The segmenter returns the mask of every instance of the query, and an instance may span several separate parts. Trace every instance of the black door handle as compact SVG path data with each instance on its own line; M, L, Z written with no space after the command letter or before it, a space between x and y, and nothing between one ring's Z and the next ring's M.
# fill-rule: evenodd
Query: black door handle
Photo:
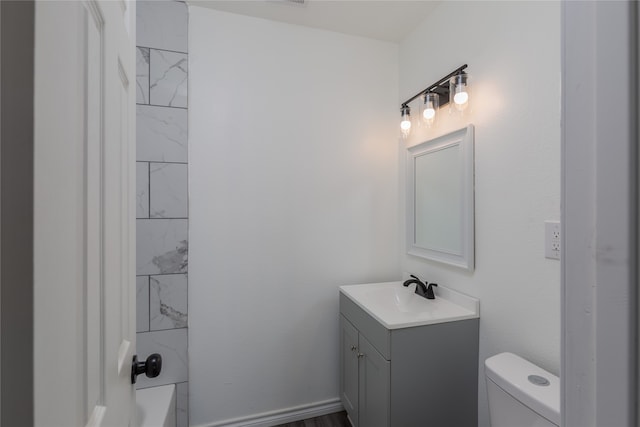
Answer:
M140 363L136 354L133 357L131 373L131 384L136 384L137 376L144 373L147 377L151 378L155 378L160 374L162 367L162 358L160 354L154 353L147 357L146 361Z

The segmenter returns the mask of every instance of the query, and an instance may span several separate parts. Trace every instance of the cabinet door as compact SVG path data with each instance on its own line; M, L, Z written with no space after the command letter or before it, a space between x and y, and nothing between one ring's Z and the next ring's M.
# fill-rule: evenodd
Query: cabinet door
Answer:
M358 331L342 314L340 317L340 364L341 368L340 377L340 394L341 400L349 416L354 427L358 427L359 423L358 408Z
M361 426L372 427L388 427L390 421L389 417L390 411L390 362L385 359L361 334L359 337L359 354L360 358L359 369L359 420Z

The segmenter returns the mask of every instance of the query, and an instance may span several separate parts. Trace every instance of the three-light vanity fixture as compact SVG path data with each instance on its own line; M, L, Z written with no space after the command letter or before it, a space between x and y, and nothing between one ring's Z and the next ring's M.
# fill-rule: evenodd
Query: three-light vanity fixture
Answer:
M411 120L409 103L420 97L420 115L426 126L431 127L435 121L439 107L443 106L450 102L451 108L461 112L468 107L469 95L468 90L469 86L468 75L464 70L467 68L467 64L465 64L426 88L401 104L401 121L400 126L403 138L407 138L411 131L412 122Z

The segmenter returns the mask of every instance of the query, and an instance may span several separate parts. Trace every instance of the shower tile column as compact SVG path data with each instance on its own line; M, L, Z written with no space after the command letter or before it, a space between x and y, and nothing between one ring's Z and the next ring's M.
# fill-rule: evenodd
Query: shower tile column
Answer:
M137 269L137 355L143 359L155 351L163 355L163 369L161 375L153 380L139 375L137 387L142 388L171 384L177 384L177 426L188 427L188 375L187 338L188 316L187 296L188 286L188 199L187 116L188 50L187 41L188 10L185 3L176 1L137 1L137 70L136 74L137 94L137 161L136 165Z

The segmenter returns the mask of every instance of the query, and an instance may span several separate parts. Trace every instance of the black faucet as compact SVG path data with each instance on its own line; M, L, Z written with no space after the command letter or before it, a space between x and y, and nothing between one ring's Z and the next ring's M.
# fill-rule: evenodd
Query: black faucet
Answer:
M411 284L415 283L416 285L415 293L427 299L435 299L435 295L433 291L432 286L439 286L435 283L432 283L427 286L427 282L423 283L419 278L413 275L410 275L413 279L406 280L403 284L405 287Z
M435 283L429 283L426 290L426 294L425 298L430 299L435 299L435 295L433 290L432 288L433 286L437 287L438 285Z

